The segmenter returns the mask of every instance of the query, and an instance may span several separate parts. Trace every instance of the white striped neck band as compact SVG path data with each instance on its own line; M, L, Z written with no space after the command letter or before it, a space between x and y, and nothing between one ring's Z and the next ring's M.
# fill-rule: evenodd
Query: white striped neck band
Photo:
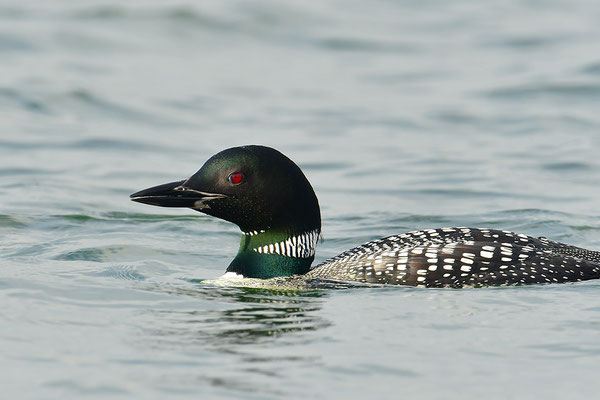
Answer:
M316 247L319 237L319 230L315 230L290 237L282 241L277 242L256 247L252 249L255 252L263 254L276 254L289 257L300 258L308 258L314 256ZM245 235L254 236L265 231L254 231L252 232L244 232Z

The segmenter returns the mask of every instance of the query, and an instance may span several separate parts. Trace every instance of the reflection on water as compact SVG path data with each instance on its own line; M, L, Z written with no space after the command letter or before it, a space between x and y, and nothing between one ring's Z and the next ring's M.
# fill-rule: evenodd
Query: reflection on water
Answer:
M293 337L294 333L319 330L332 324L318 314L323 301L327 296L327 292L320 290L294 290L239 287L221 287L199 283L192 287L154 286L149 289L181 296L188 296L200 301L198 305L203 307L191 309L154 309L150 311L152 318L162 320L148 329L162 345L177 345L184 343L188 346L195 344L208 345L216 349L227 346L228 351L232 351L232 345L259 344L265 341L271 342L279 339L294 340L308 340L306 336Z
M168 293L170 298L178 297L184 304L180 307L154 307L145 314L141 334L142 348L150 348L167 358L185 354L185 380L180 373L169 370L166 374L172 374L177 383L177 387L196 386L200 381L218 390L234 391L246 399L249 393L287 398L290 393L284 392L282 387L273 387L272 378L281 379L285 374L284 370L292 366L311 369L320 362L320 357L299 351L297 347L310 346L315 338L315 332L333 324L318 313L328 295L326 291L316 290L301 291L254 288L221 287L198 283L191 286L179 286L158 285L147 289L156 292ZM189 360L190 355L194 361Z

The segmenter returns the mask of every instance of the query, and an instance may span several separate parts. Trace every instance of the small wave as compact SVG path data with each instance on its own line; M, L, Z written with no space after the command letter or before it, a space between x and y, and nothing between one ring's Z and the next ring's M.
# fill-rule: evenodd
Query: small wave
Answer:
M114 249L102 248L83 248L85 249L80 249L63 253L55 257L54 256L54 260L65 261L84 261L101 262L105 261L106 256L107 252L114 252Z
M0 168L0 176L17 176L24 175L28 176L45 175L54 175L58 173L63 172L62 170L57 170L34 168ZM0 140L0 146L4 146L5 144L10 148L29 148L26 146L21 147L14 143L7 143Z
M0 214L0 227L5 228L20 228L25 227L29 225L24 219L15 217L10 215L2 214Z
M184 6L166 7L154 9L142 8L129 8L114 6L102 6L76 11L72 15L75 19L94 20L142 20L168 20L176 22L180 26L183 24L191 24L219 30L234 31L239 30L239 24L214 15L207 14L194 7Z
M115 265L106 268L103 270L94 274L94 275L102 277L108 277L125 280L134 280L138 281L147 279L146 277L137 271L136 268L129 265Z
M416 51L415 47L406 43L396 42L389 42L358 38L353 38L335 37L316 40L315 43L318 47L322 47L329 50L340 51L371 52L380 52L411 53Z
M320 171L333 170L341 170L350 168L354 165L350 163L338 162L315 162L311 163L304 163L300 165L303 170L316 170Z
M590 231L594 232L596 231L600 231L600 225L595 226L586 224L581 224L583 225L568 225L569 228L575 230L573 231L583 232Z
M475 116L474 114L470 114L466 112L456 110L454 111L444 111L434 114L433 117L443 122L456 125L473 125L482 122L480 118Z
M30 42L18 37L4 33L0 33L0 53L7 52L26 52L36 50L36 46Z
M159 249L150 246L128 245L110 244L112 245L72 248L69 250L63 250L56 254L54 249L51 259L58 261L85 261L99 263L129 261L135 261L155 255L163 256L174 253L166 249ZM38 245L34 248L38 251L46 251ZM31 252L30 248L27 253Z
M77 11L73 13L73 16L78 19L117 19L127 17L129 13L124 8L115 6L101 6L88 9L82 10Z
M548 84L526 85L493 89L483 93L487 96L493 98L521 98L549 96L574 98L579 98L600 97L600 85L591 83L552 83Z
M50 215L49 217L53 219L79 223L93 223L111 221L119 221L123 222L132 221L139 222L170 221L190 221L207 218L201 215L190 215L188 216L184 215L180 216L174 215L149 214L118 212L106 212L98 215L80 214L60 214Z
M86 89L74 89L60 96L57 100L69 108L80 106L87 108L95 112L100 112L107 115L121 119L134 121L137 123L145 123L153 125L167 125L171 127L174 125L181 125L178 122L149 113L137 110L131 107L104 98Z
M67 145L63 145L63 148L68 147L78 149L88 149L92 148L96 149L117 150L137 150L148 147L144 143L137 141L113 138L90 138L73 142Z
M571 171L578 172L590 170L592 169L592 166L588 163L572 161L573 162L557 162L547 163L541 166L542 168L547 170L554 171L559 171L566 172Z
M45 114L51 114L50 109L46 107L43 101L39 99L35 98L30 94L23 93L22 91L18 91L14 89L5 87L0 87L0 100L4 99L10 103L12 103L28 111L33 112Z
M586 74L595 75L600 75L600 62L597 62L590 64L582 68L582 72Z
M180 215L158 214L129 213L125 212L106 212L101 214L102 218L106 219L115 220L127 221L128 220L133 220L142 222L147 221L155 221L159 220L174 221L184 221L213 220L212 218L207 216L201 215Z
M502 39L491 41L486 41L482 42L482 46L487 47L491 45L495 46L515 48L526 50L529 50L556 44L565 39L557 37L548 37L526 36L518 36L516 37L502 38Z

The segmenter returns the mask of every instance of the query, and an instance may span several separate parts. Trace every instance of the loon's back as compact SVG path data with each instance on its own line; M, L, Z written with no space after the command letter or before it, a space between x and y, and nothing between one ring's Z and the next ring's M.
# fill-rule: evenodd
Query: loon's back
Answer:
M387 237L366 243L343 253L312 268L306 277L356 281L368 283L393 284L430 287L455 287L567 282L600 278L600 252L587 250L542 238L536 238L507 231L459 227L417 231Z

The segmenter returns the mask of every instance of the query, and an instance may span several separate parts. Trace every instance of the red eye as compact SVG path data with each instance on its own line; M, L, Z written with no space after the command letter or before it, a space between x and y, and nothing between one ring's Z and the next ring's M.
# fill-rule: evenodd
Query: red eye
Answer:
M230 183L235 185L239 184L244 181L244 176L242 173L236 172L229 175L228 180Z

